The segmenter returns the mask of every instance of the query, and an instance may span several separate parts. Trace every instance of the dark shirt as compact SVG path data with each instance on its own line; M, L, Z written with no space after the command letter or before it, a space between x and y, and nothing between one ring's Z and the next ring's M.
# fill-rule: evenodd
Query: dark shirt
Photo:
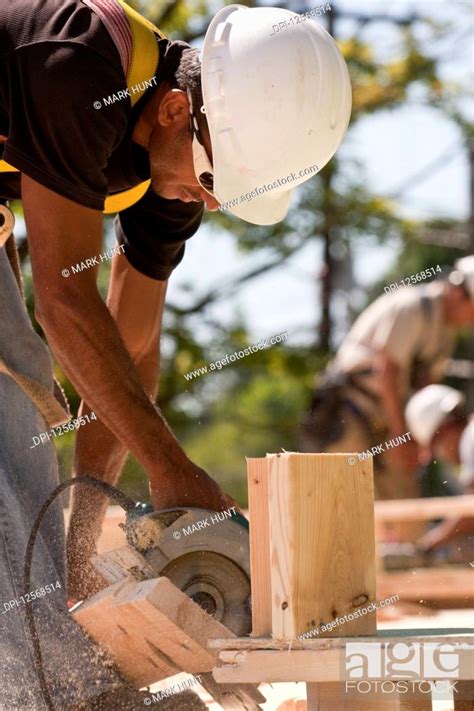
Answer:
M92 209L102 210L106 196L132 187L151 177L148 153L130 138L138 117L155 88L165 81L174 84L174 77L182 52L190 45L158 38L159 58L155 81L133 108L128 97L104 105L103 99L126 90L127 86L118 51L110 35L97 15L79 0L0 0L2 6L0 14L0 135L8 136L7 142L0 146L0 157L44 186L67 198ZM203 214L203 204L163 199L150 189L139 202L118 214L115 222L116 234L130 263L141 273L158 280L166 280L184 255L184 242L198 230ZM0 173L0 198L21 199L20 173ZM99 101L102 108L94 109L94 103Z

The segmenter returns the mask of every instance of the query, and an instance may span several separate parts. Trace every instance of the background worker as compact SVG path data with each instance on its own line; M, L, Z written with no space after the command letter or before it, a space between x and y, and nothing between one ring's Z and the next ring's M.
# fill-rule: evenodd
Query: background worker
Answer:
M232 213L255 224L273 224L286 216L294 187L318 172L332 158L347 128L352 97L347 69L334 41L320 26L308 21L274 39L269 37L272 25L294 13L274 8L225 7L216 15L207 32L202 54L181 42L170 42L116 0L16 0L3 6L0 18L0 151L0 199L22 199L34 285L36 315L61 366L83 399L82 412L98 416L79 432L74 471L116 483L128 451L140 461L149 477L153 507L192 506L220 510L229 504L218 484L187 457L154 403L158 381L159 339L167 279L183 257L185 241L197 231L205 209L238 198ZM32 438L49 428L34 403L11 374L26 375L52 394L52 362L47 348L30 325L4 247L0 251L0 358L7 368L0 376L0 542L0 584L8 600L21 594L25 544L38 511L59 479L52 442L30 450ZM80 631L65 614L64 538L61 508L57 502L46 523L37 551L32 586L62 580L62 595L50 595L37 614L48 677L63 703L101 694L119 683L113 673L100 686L86 646L82 660L76 640ZM2 615L2 684L9 689L2 697L9 709L41 707L22 615ZM69 547L72 597L81 597L89 591L80 576L94 546L107 501L85 490L75 493ZM97 288L97 265L71 275L71 267L102 253L103 210L111 196L132 198L115 222L116 235L125 255L114 256L106 305ZM239 197L257 191L255 186L264 186L264 193L240 203ZM16 684L19 676L28 680L30 697ZM132 89L138 82L147 88L137 101ZM124 706L111 700L107 709Z
M423 461L438 457L447 462L460 467L458 481L465 493L474 494L474 416L468 415L465 409L466 402L464 394L446 385L432 384L415 393L408 402L406 409L406 419L409 429L421 448L421 457ZM417 541L418 546L426 551L437 550L463 535L474 534L474 510L472 517L456 517L447 519L433 528ZM449 514L449 496L446 500L446 510ZM469 547L472 551L472 541Z
M302 446L305 451L348 452L362 452L410 430L405 419L405 405L411 393L430 383L441 380L448 360L454 349L456 331L474 322L474 255L458 260L448 278L424 285L408 286L396 292L381 296L368 306L356 320L324 374L314 394L311 410L302 423ZM374 456L375 484L379 498L402 498L417 496L417 483L413 473L418 464L417 446L412 440Z

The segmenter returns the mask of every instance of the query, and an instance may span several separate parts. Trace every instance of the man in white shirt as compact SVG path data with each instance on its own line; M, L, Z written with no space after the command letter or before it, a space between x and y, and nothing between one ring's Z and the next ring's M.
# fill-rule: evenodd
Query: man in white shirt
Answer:
M306 451L347 452L363 452L380 444L382 455L374 457L377 493L380 498L402 498L417 495L416 482L413 476L418 460L416 444L409 439L402 445L388 449L383 445L386 441L409 432L404 413L406 402L412 393L429 384L440 381L454 348L456 331L474 322L474 255L459 260L447 278L424 285L409 286L378 298L356 320L316 389L311 410L303 422L302 448Z

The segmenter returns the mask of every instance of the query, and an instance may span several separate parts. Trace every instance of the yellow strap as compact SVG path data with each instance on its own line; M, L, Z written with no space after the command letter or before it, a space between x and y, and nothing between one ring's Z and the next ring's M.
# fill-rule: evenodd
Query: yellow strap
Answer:
M9 164L5 161L4 160L0 160L0 172L18 172L18 169L17 169Z
M50 427L54 427L67 422L70 418L69 414L60 404L54 395L43 385L37 381L27 376L20 374L12 369L0 358L0 372L9 376L17 383L30 398L39 410Z
M117 0L127 16L132 34L132 51L131 62L127 76L127 85L130 91L134 86L154 77L159 58L159 54L155 34L164 39L165 35L148 20L142 16L122 0ZM131 97L132 107L142 95L138 93L131 93Z
M105 199L103 214L107 215L119 212L133 205L143 197L147 191L151 183L150 179L140 183L134 187L116 194L110 195Z
M127 17L132 33L132 51L131 62L127 77L127 86L130 92L132 107L141 98L142 93L132 92L132 88L145 81L152 79L155 73L159 58L159 53L155 34L164 39L165 35L148 20L142 16L122 0L117 0ZM104 206L103 214L112 214L128 208L140 200L148 190L152 180L147 180L132 188L107 197ZM16 168L10 165L5 160L0 160L0 172L19 172Z

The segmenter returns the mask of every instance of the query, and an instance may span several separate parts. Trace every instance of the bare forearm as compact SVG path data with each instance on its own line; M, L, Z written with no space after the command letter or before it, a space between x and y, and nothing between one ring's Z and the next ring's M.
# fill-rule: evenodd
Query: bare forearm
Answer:
M104 423L101 419L97 419L84 428L78 429L75 452L74 469L76 475L91 473L110 483L115 484L118 479L127 454L127 448ZM143 358L135 362L136 369L141 382L145 390L154 402L158 390L159 370L159 361L157 356ZM88 414L94 409L84 402L81 405L81 414Z
M67 299L59 304L42 321L50 344L65 372L83 398L115 437L135 456L150 473L159 468L162 474L173 471L175 467L185 465L187 458L163 419L144 391L137 371L121 339L114 321L98 293L81 293L81 299L69 304ZM97 450L93 461L97 467ZM69 328L63 328L66 322Z
M433 536L436 532L437 542L433 548L439 548L464 535L470 534L474 533L474 517L461 517L453 519L446 519L433 530Z
M93 420L85 427L78 430L75 453L74 472L76 476L92 475L111 484L116 485L127 456L127 449L106 426L101 420ZM69 550L73 551L79 545L84 559L88 560L95 550L109 501L105 495L88 487L77 486L72 489L71 502L71 514L68 541ZM136 363L138 374L145 388L154 398L158 388L158 359L150 356ZM90 413L91 409L87 404L82 403L81 414Z

